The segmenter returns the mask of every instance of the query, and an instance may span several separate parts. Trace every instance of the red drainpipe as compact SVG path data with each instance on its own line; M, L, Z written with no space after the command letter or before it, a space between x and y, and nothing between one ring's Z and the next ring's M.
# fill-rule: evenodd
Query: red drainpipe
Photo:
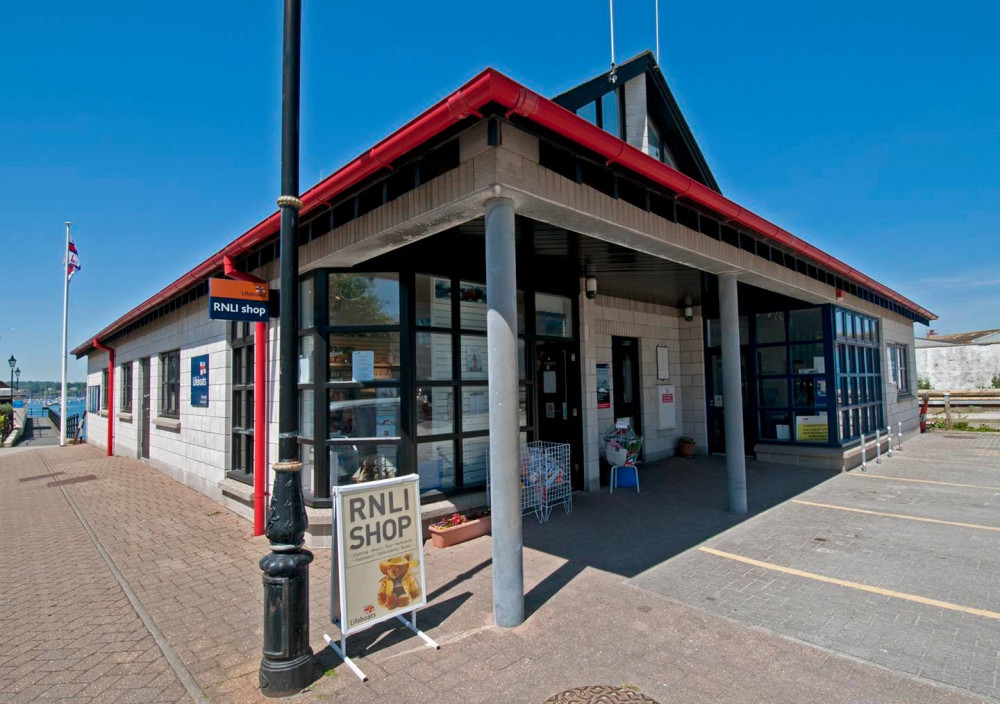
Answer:
M107 352L109 356L108 370L107 409L108 413L107 418L107 456L113 456L114 426L114 380L115 358L115 349L102 344L95 337L93 344L95 348Z
M267 323L256 321L255 326L254 434L254 512L253 535L258 536L265 533L265 509L269 493L268 488L266 453L266 404L267 394L266 379L267 349ZM265 283L262 279L237 270L230 256L224 256L224 275L236 280L258 283Z

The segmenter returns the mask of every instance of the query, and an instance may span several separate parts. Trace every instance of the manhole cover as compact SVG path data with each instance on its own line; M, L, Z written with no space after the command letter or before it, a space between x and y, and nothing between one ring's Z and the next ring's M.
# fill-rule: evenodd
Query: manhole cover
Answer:
M657 704L655 700L635 690L612 686L597 685L581 687L568 690L555 695L546 700L543 704L617 704L624 703Z

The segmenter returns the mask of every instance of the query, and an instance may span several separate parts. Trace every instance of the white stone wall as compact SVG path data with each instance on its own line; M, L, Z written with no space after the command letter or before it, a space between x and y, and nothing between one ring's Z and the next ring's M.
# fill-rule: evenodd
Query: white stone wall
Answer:
M707 452L707 423L705 407L705 381L700 309L691 323L684 321L681 311L670 307L599 295L594 300L580 296L580 318L585 488L589 491L598 491L600 478L600 439L615 424L614 409L597 409L596 363L612 363L612 336L639 338L640 345L642 434L644 439L643 455L647 462L674 455L677 437L687 434L696 438L700 451ZM658 385L675 386L677 425L674 429L658 430ZM670 379L657 379L656 350L658 346L668 346ZM614 373L611 377L613 399Z
M1000 344L987 345L954 345L916 349L917 377L930 381L930 388L938 390L972 390L993 388L992 381L995 376L1000 375Z
M887 314L880 317L882 334L881 349L883 373L883 392L885 419L895 433L897 429L897 423L901 423L904 434L915 432L919 430L919 401L916 395L917 375L913 323L905 318L892 314ZM891 370L887 365L887 345L893 343L907 346L909 377L909 389L900 389L890 380Z

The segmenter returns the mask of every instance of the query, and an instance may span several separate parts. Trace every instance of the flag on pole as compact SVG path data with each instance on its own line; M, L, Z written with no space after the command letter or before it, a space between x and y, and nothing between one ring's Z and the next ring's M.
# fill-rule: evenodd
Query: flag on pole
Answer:
M80 260L75 243L72 238L70 238L68 247L67 258L67 280L71 280L74 273L81 270Z

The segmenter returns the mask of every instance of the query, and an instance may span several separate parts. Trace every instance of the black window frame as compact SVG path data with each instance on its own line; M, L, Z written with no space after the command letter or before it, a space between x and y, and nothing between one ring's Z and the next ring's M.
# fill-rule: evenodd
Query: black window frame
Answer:
M879 318L842 307L834 307L834 372L835 376L833 397L836 401L836 425L841 445L859 443L863 435L869 435L884 427L884 407L881 341L882 327Z
M100 411L108 411L109 368L107 368L102 369L100 401Z
M254 323L235 321L230 323L230 362L231 384L229 400L230 406L230 451L228 477L252 486L255 448L254 439L254 360L255 348Z
M180 419L180 348L160 353L159 357L160 365L160 386L159 415L168 418ZM171 377L172 370L175 375Z
M121 393L120 410L129 414L132 410L133 382L133 362L126 362L120 366L121 380Z

